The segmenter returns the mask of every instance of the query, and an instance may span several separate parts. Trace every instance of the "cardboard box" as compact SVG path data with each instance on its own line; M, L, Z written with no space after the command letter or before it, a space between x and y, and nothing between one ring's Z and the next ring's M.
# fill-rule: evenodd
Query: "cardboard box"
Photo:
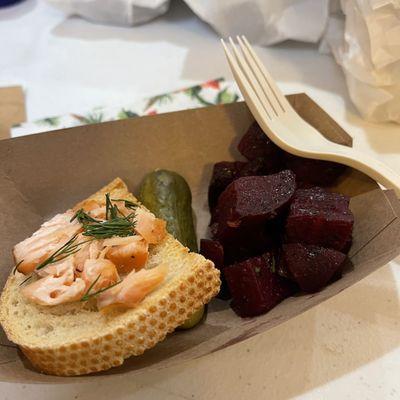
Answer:
M192 190L198 237L206 237L209 218L207 206L207 191L213 162L240 158L235 146L254 119L244 103L233 104L85 126L14 139L0 141L0 238L1 282L2 286L13 266L11 251L13 245L31 234L41 222L69 207L94 192L117 176L125 180L134 193L145 174L157 168L164 168L176 171L186 178ZM61 378L42 375L36 372L3 335L0 348L0 379L4 381L33 382L52 382L81 379L94 380L107 374L133 374L169 366L219 350L274 327L331 297L362 279L400 254L400 204L392 191L382 191L374 181L356 171L349 171L340 181L335 189L351 196L351 208L355 216L354 240L350 255L351 265L340 279L318 293L291 297L266 314L255 318L241 319L234 314L227 303L216 299L210 304L206 322L192 330L172 334L163 342L141 356L128 359L123 366L96 375L76 378ZM331 140L351 146L351 138L323 111L304 94L290 96L290 100L301 115Z

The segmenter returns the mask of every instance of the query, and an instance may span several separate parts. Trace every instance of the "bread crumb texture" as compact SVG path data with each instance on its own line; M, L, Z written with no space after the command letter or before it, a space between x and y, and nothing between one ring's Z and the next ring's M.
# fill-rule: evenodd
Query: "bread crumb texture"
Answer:
M50 307L40 306L30 302L21 295L20 284L25 278L23 274L10 275L0 298L0 321L9 339L18 345L31 362L39 371L49 374L64 376L73 376L97 372L121 365L126 358L142 354L145 350L155 346L199 308L210 301L219 292L220 282L219 272L209 260L198 254L190 252L169 234L162 242L150 248L150 256L146 268L150 268L163 262L168 266L169 272L163 284L148 296L134 309L115 309L107 313L96 311L95 302L80 302ZM133 201L137 201L128 191L123 181L118 178L89 198L94 198L103 201L104 194L108 192L115 198L125 198ZM79 208L83 202L74 207Z

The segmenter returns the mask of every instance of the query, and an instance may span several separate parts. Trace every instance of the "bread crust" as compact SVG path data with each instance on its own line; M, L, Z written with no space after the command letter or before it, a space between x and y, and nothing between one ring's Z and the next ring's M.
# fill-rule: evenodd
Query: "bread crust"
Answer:
M99 321L104 320L104 329L95 335L63 340L58 343L47 343L44 337L42 343L35 343L24 333L19 332L15 317L11 311L21 291L15 288L21 279L11 274L8 279L0 299L0 321L9 339L18 345L26 356L38 370L47 374L63 376L72 376L88 374L108 369L122 364L126 358L139 355L156 345L200 307L208 302L218 293L220 285L219 271L215 268L213 263L200 255L191 252L168 234L161 244L155 245L154 254L168 254L180 265L176 274L171 276L167 281L144 299L136 308L127 310L116 310L106 316L97 310ZM109 192L115 198L126 198L137 201L120 178L116 178L112 182L84 201L76 205L74 209L80 208L84 202L93 199L103 201L105 193ZM37 312L43 313L43 307L38 307Z

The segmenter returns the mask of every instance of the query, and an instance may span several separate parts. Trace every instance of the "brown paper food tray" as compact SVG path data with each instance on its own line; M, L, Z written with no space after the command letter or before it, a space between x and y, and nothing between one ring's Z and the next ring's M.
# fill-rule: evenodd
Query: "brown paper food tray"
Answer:
M176 171L186 178L192 190L194 208L197 218L198 238L206 236L209 217L207 206L207 190L213 162L240 158L235 145L254 119L244 103L232 104L80 127L14 139L0 141L0 236L1 286L13 267L11 251L13 245L31 234L43 220L66 209L92 193L117 176L125 180L134 193L144 174L157 168L165 168ZM94 379L110 374L133 374L169 366L216 351L268 330L318 304L354 284L388 262L400 253L400 205L393 193L380 190L377 184L367 177L355 171L350 171L340 181L336 189L352 196L351 207L355 216L354 241L350 254L351 261L343 278L316 294L291 297L266 314L255 318L243 319L237 317L225 302L216 299L210 304L206 321L192 330L174 333L153 349L138 357L132 357L122 366L97 375L77 378L61 378L42 375L33 370L3 334L0 349L0 381L52 382ZM322 110L307 96L300 94L289 97L301 115L331 140L351 146L351 138Z

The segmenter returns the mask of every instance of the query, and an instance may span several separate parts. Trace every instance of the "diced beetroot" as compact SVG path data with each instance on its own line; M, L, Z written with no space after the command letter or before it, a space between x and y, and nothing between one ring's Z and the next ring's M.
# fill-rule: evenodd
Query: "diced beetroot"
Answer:
M334 249L343 252L348 250L351 241L354 218L349 208L349 198L341 194L329 192L324 189L316 187L311 189L301 189L297 190L292 202L286 224L286 241L292 243L312 244Z
M240 178L231 183L220 196L218 202L218 229L216 233L217 238L224 243L226 237L230 235L231 231L240 227L249 226L260 225L281 215L286 208L293 196L296 188L295 177L291 171L286 170L276 174L267 176L257 176Z
M217 241L206 239L200 239L200 254L201 254L208 259L214 262L216 268L218 268L221 272L221 286L219 294L216 296L225 300L229 299L231 296L225 279L222 272L224 265L224 250L221 244Z
M210 182L208 194L209 207L212 211L217 203L219 196L226 188L226 187L236 179L240 177L267 175L276 171L267 158L257 158L247 162L238 161L232 162L225 161L217 163L214 166L212 176Z
M270 310L280 302L292 294L294 290L293 284L289 281L271 272L272 260L272 255L268 253L262 256L249 259L242 262L224 268L224 273L233 298L231 306L238 315L242 317L249 317L262 314Z
M224 250L222 246L218 241L207 239L200 239L200 253L206 258L212 261L218 269L222 270L224 265Z
M353 242L352 240L352 236L349 241L344 245L342 250L340 251L346 254L348 254L351 248Z
M225 252L225 258L226 264L231 264L242 261L249 258L261 255L277 247L280 242L280 236L277 228L272 224L267 223L260 226L255 226L243 227L236 229L231 229L229 232L229 236L226 236L223 244Z
M215 206L217 204L218 198L228 185L235 180L238 176L240 169L247 163L237 161L233 162L223 161L215 164L213 170L208 193L208 198L210 210L212 210Z
M310 184L314 186L328 186L332 185L345 170L345 166L337 163L319 160L309 159L295 156L285 152L285 156L286 167L295 173L297 182L301 186L305 186Z
M275 272L282 277L288 279L292 281L294 281L293 277L285 262L284 261L282 248L280 248L275 257L275 262L273 270L273 272Z
M245 163L240 167L238 177L255 176L264 175L268 175L275 171L271 168L266 158L257 158L255 159Z
M241 154L249 160L253 160L257 158L263 158L267 160L270 167L270 172L275 172L282 168L281 167L282 162L281 160L282 150L273 143L265 134L256 121L249 128L246 133L242 138L238 145L238 149Z
M293 277L303 291L310 292L314 292L318 291L328 283L341 267L346 258L346 255L335 250L312 245L302 245L297 243L283 245L283 261Z

